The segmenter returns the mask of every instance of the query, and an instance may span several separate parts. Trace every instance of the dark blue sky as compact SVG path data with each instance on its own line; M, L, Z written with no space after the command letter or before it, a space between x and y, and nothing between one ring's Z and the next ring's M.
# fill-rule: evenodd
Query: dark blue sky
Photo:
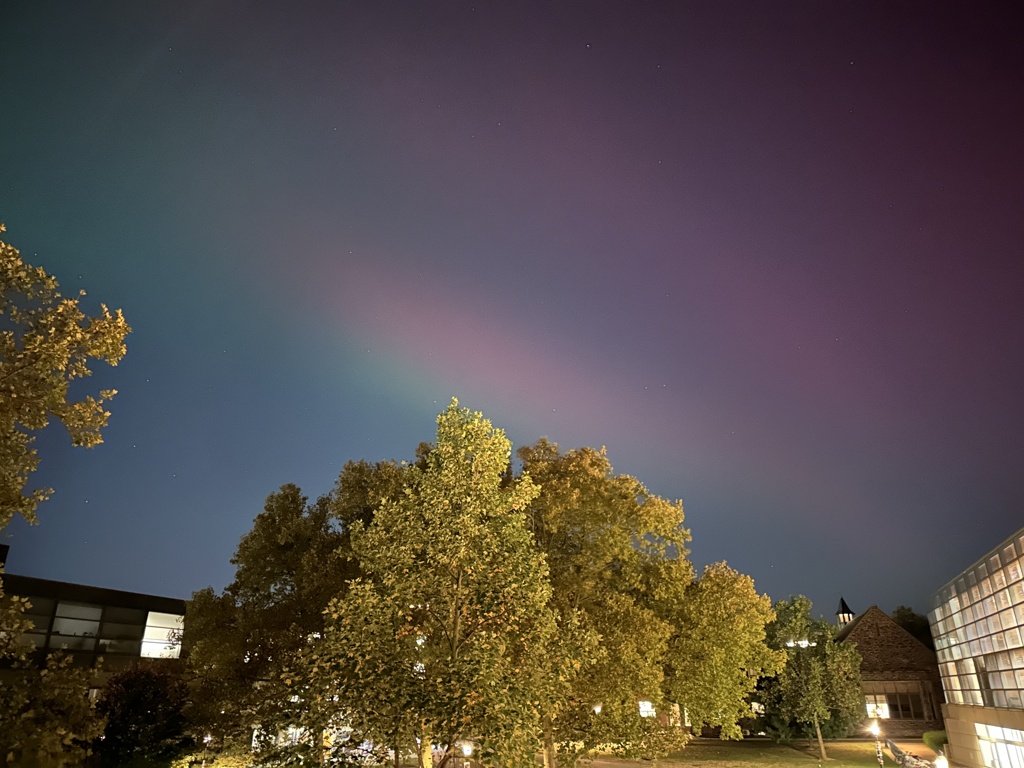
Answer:
M1017 30L995 8L936 3L618 3L6 2L0 16L0 213L10 242L74 290L123 310L134 329L123 364L92 380L119 389L104 446L72 451L57 428L42 436L40 481L58 488L35 529L18 523L5 531L12 572L176 596L230 580L229 556L271 490L295 481L312 497L326 491L347 459L409 458L451 396L486 414L519 445L546 435L564 447L605 444L616 470L636 475L658 494L683 500L698 565L725 559L775 598L804 592L828 615L843 595L855 610L909 604L923 611L933 591L1020 525L1024 498L1024 141L1024 60Z

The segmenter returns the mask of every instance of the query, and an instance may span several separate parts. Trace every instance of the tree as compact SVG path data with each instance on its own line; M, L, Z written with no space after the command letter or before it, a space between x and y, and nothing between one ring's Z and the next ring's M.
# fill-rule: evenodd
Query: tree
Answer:
M194 736L212 735L218 747L250 747L254 725L264 743L264 758L279 728L311 717L309 702L292 702L293 692L284 686L285 671L291 668L309 639L323 631L323 613L331 599L346 592L350 580L360 573L350 545L350 530L356 522L368 525L380 500L400 493L406 469L393 462L358 462L347 462L331 491L311 505L297 486L286 484L267 498L263 512L256 517L251 531L243 537L231 562L237 567L235 577L220 595L209 588L196 592L187 607L188 620L183 641L190 671L192 692L189 718Z
M701 578L688 585L684 599L679 603L678 630L670 644L667 688L672 699L685 708L692 722L720 728L721 738L742 738L738 720L751 715L749 700L760 677L778 674L785 662L786 654L781 650L773 650L766 645L766 628L775 618L768 595L757 595L752 579L733 570L724 563L707 566Z
M634 477L614 474L605 451L586 448L560 453L556 444L544 440L518 451L524 474L540 486L540 494L528 507L528 519L536 547L543 553L550 570L551 609L557 617L558 633L548 653L548 681L544 698L545 765L557 765L557 744L593 747L599 743L650 744L655 721L639 717L637 701L646 698L662 706L663 669L669 642L674 632L674 606L682 599L693 574L685 549L690 534L683 526L683 506L653 495ZM576 757L575 750L565 753L570 762Z
M137 664L117 672L107 681L97 706L99 714L107 719L98 751L104 764L116 766L127 765L138 759L156 761L175 757L191 745L191 741L186 735L185 709L188 696L188 686L180 670L163 665L159 666Z
M0 530L18 514L31 523L36 523L36 507L53 493L51 489L25 490L31 474L39 467L39 457L33 447L36 432L46 427L51 419L58 419L68 431L73 445L89 447L99 444L110 414L103 404L117 393L106 389L75 401L68 390L74 381L91 375L91 362L98 359L115 366L125 354L124 338L131 331L119 310L112 312L103 303L97 316L87 316L79 305L86 292L73 299L62 297L56 279L41 268L24 264L17 249L0 240L0 469Z
M934 650L934 640L927 617L917 613L910 607L901 605L894 610L891 616L894 621L914 637L930 649Z
M532 760L539 717L537 698L541 659L553 629L546 569L531 540L523 510L538 492L529 477L508 481L509 440L480 414L462 409L455 400L438 416L437 443L408 469L402 494L381 500L369 525L355 524L351 542L363 575L329 606L323 637L309 642L303 681L289 677L299 699L313 703L312 731L330 721L353 729L362 736L397 748L415 737L420 744L421 765L429 765L431 743L444 745L440 766L450 765L462 740L479 741L479 757L485 765L526 765Z
M24 599L16 598L0 599L0 660L5 666L3 683L0 687L0 765L16 764L19 757L26 763L59 765L65 760L75 764L81 763L89 751L92 741L102 733L103 721L97 715L87 693L95 670L73 667L71 658L60 654L49 654L42 669L33 663L28 648L21 641L19 635L28 630L30 623L23 615L27 605Z
M798 596L775 604L776 620L768 628L769 646L786 652L786 666L777 676L764 682L766 711L777 734L785 736L795 728L817 738L821 759L826 760L822 724L833 720L842 731L860 715L863 704L861 696L860 656L854 645L834 643L835 627L823 621L811 619L811 603L806 597Z
M237 741L248 743L253 725L263 724L274 734L290 696L281 683L281 673L305 645L307 637L323 630L323 610L357 572L355 564L345 556L347 534L336 524L332 498L327 495L311 505L298 487L288 483L267 497L263 512L255 518L252 530L243 537L231 562L236 566L235 578L219 596L210 587L195 593L186 608L188 619L183 640L192 677L194 703L189 717L198 731L215 735L219 743Z
M112 389L75 401L68 392L72 383L91 374L91 361L101 360L115 366L125 353L124 337L131 331L119 310L111 313L104 304L94 318L86 315L80 306L84 291L75 300L61 296L56 279L41 268L25 264L16 248L0 239L0 531L18 514L31 523L36 523L36 507L52 494L50 489L25 490L30 477L40 463L33 445L35 434L56 418L67 429L73 445L91 447L100 443L109 415L103 404L116 394ZM63 759L80 762L103 727L87 695L94 671L72 667L71 659L52 653L41 668L33 663L28 648L19 640L30 625L23 613L29 604L22 598L4 596L0 579L0 665L6 668L4 685L0 687L0 761L6 764L18 752L26 759L55 763Z

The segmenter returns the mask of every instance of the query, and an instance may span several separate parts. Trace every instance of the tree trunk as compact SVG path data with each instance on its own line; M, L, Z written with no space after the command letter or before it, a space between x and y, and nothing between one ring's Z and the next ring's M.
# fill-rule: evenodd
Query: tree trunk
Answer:
M558 768L556 748L553 731L553 726L552 719L550 714L545 714L543 720L544 742L543 763L545 768Z
M819 747L821 760L823 761L827 760L824 743L818 718L815 714L814 719L814 724Z
M432 768L433 763L432 756L432 752L431 735L425 729L421 734L421 738L419 748L419 768Z

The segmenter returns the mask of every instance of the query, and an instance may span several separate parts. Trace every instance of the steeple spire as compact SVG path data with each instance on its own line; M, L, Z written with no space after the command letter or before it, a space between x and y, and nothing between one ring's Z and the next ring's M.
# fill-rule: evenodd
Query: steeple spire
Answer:
M841 628L847 625L854 618L854 614L841 596L838 609L836 613L837 619L837 625Z

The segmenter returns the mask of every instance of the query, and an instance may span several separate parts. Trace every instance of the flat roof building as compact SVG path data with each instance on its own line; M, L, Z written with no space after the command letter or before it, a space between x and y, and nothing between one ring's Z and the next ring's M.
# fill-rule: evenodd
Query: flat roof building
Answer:
M76 666L93 667L102 656L104 673L115 671L141 659L177 659L180 654L185 608L185 600L3 573L3 591L9 595L27 598L30 605L24 614L34 625L24 639L34 646L36 661L42 661L49 652L63 649L73 659ZM5 560L7 546L0 544L0 565Z
M1022 768L1024 764L1024 531L1023 527L955 577L935 594L929 616L946 702L943 708L948 739L948 756L953 762L973 768Z

